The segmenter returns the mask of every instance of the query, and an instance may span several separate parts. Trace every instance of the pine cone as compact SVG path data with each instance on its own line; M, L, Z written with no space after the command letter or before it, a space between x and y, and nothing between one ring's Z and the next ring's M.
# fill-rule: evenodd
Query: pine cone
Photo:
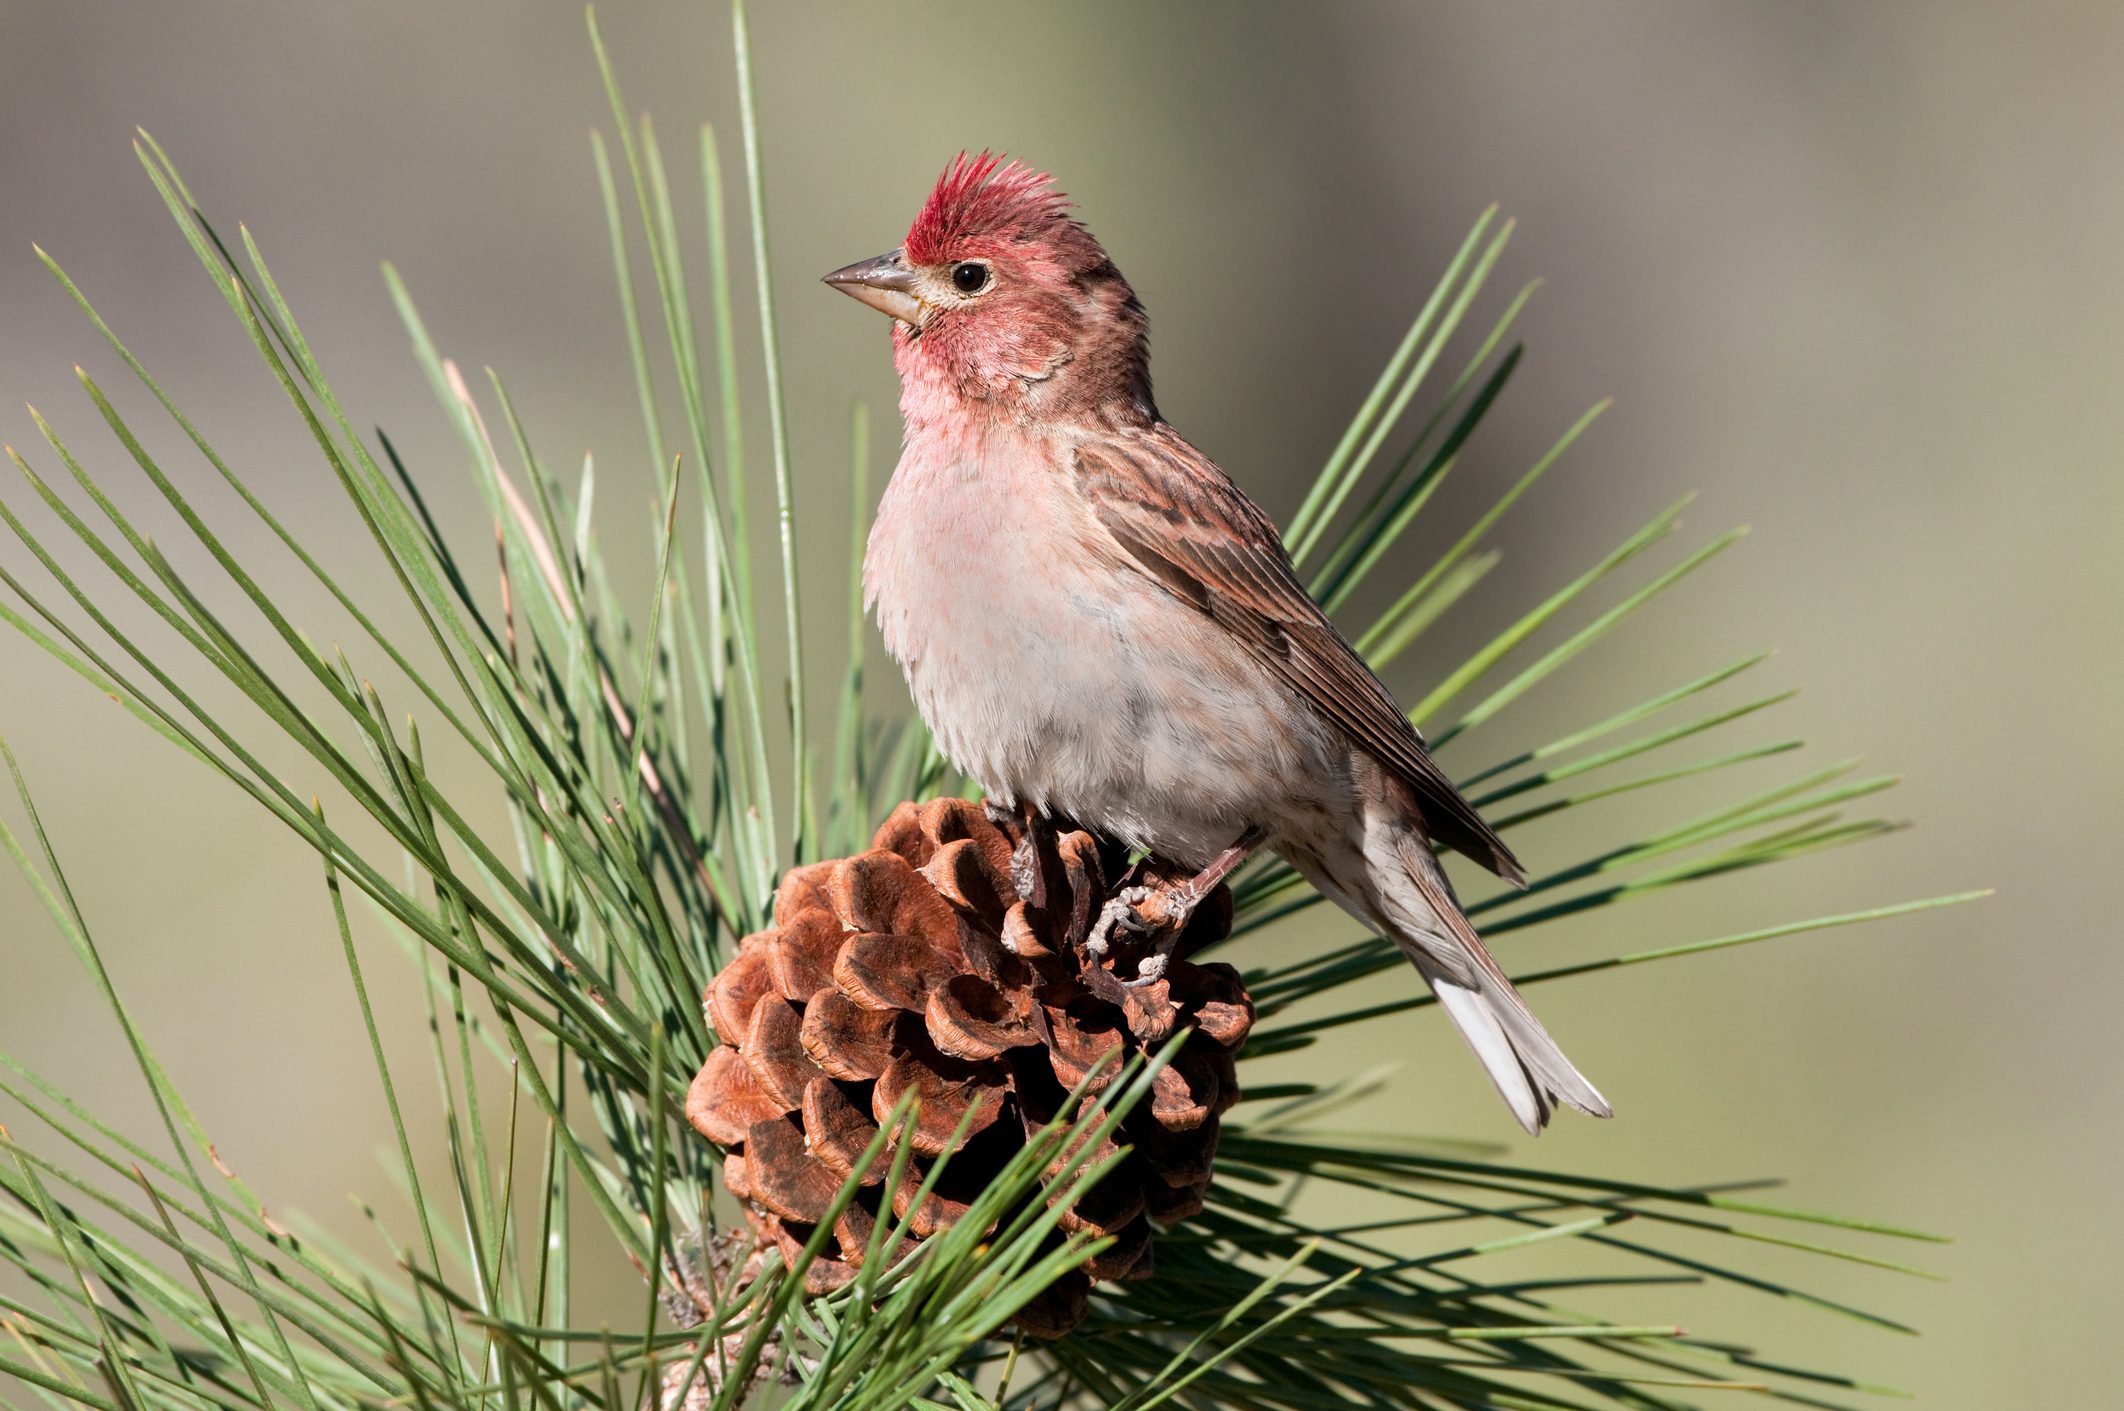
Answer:
M877 833L871 852L791 870L776 891L773 928L748 937L706 993L706 1012L721 1041L691 1085L686 1112L696 1128L728 1152L724 1180L749 1206L756 1227L794 1257L904 1091L921 1096L912 1154L902 1185L887 1192L890 1160L877 1160L834 1232L839 1258L817 1258L806 1273L811 1292L829 1292L852 1279L878 1217L906 1215L934 1157L952 1152L938 1187L907 1225L914 1241L950 1227L1089 1073L1094 1100L1118 1078L1121 1058L1158 1047L1182 1026L1197 1030L1119 1131L1131 1154L1060 1220L1064 1229L1114 1235L1117 1241L1019 1313L1017 1325L1036 1336L1059 1336L1082 1320L1091 1283L1152 1273L1151 1232L1199 1212L1209 1182L1220 1115L1238 1099L1233 1053L1244 1041L1254 1014L1236 969L1187 963L1186 955L1229 932L1231 896L1221 887L1196 910L1162 979L1132 989L1082 947L1127 859L1086 833L1037 829L1031 846L1018 822L994 823L979 803L950 798L899 806ZM969 1111L966 1137L952 1143Z

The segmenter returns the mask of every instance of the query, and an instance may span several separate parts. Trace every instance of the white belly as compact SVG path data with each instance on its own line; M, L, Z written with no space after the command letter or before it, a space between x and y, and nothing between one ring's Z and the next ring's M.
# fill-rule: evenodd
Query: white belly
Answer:
M1028 803L1184 864L1199 866L1253 825L1275 828L1290 811L1347 796L1347 752L1272 674L1200 613L1103 549L1103 535L1043 460L931 467L910 452L888 488L866 555L865 580L887 648L904 670L916 705L947 757L992 795Z

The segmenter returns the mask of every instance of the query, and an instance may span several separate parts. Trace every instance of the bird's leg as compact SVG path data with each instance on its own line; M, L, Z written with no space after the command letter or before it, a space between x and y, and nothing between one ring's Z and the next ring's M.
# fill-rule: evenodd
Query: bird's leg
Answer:
M1195 909L1234 871L1242 865L1266 838L1266 829L1254 824L1193 877L1167 886L1149 899L1147 907L1138 913L1158 937L1155 949L1139 963L1136 977L1129 984L1141 987L1162 978Z
M1131 985L1147 985L1162 977L1194 911L1231 873L1243 864L1266 838L1266 828L1252 826L1193 877L1154 888L1134 887L1123 889L1106 905L1086 947L1096 956L1104 954L1109 936L1118 928L1139 936L1157 936L1154 952L1141 961Z
M1013 849L1011 863L1012 881L1021 898L1033 907L1044 908L1048 903L1041 854L1052 846L1054 824L1032 804L1005 804L988 797L983 804L989 820L1001 826L1014 821L1021 825L1019 838Z

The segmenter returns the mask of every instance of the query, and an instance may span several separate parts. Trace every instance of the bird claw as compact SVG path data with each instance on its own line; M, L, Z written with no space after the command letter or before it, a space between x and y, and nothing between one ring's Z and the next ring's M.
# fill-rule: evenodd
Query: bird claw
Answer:
M1107 902L1085 944L1086 952L1095 959L1104 959L1116 934L1139 940L1156 940L1153 946L1137 962L1134 978L1121 982L1130 989L1146 988L1164 978L1192 908L1186 889L1138 885L1122 889Z
M1139 961L1136 976L1121 983L1128 989L1147 988L1163 978L1171 958L1170 948L1176 934L1161 940L1156 950Z
M1138 885L1122 889L1107 901L1084 944L1085 952L1096 959L1102 959L1108 954L1110 941L1117 931L1133 937L1143 937L1151 934L1151 927L1135 909L1138 904L1148 901L1154 893L1150 887Z

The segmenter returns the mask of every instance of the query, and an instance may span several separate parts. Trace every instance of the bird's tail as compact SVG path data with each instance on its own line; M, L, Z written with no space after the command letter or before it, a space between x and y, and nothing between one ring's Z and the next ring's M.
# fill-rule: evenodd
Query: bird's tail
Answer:
M1601 1118L1613 1115L1609 1103L1565 1056L1487 950L1463 912L1435 855L1422 837L1412 832L1374 842L1367 852L1382 929L1412 961L1472 1049L1518 1121L1531 1134L1538 1134L1559 1102ZM1392 858L1375 855L1391 849Z

